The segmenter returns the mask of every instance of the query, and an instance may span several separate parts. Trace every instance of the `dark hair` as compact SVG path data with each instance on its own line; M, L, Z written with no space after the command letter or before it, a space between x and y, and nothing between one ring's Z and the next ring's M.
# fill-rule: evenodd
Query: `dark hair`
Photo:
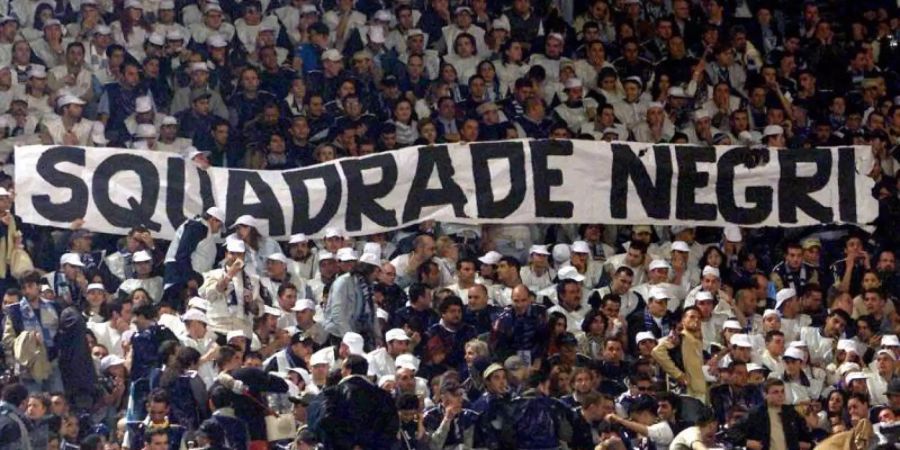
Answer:
M472 264L477 272L479 265L479 264L477 260L473 258L467 258L469 257L466 258L460 258L456 263L456 268L458 272L461 269L463 264L468 263Z
M408 296L410 303L417 303L418 299L427 293L429 287L422 283L414 283L409 286L408 292Z
M171 386L177 379L180 376L186 372L190 366L197 364L202 356L199 351L193 348L185 346L180 346L176 352L175 362L167 366L160 376L159 386L165 388Z
M80 450L96 450L103 442L104 437L99 434L94 433L87 436L81 441L80 446Z
M442 314L446 313L450 308L455 305L463 309L463 303L461 298L456 295L450 295L443 299L443 300L440 304L439 308L439 312Z
M674 410L678 410L680 406L680 399L678 395L672 392L662 392L656 395L657 403L662 402L666 402L670 404Z
M510 256L505 256L501 258L499 262L504 262L508 265L514 266L518 272L521 268L521 264L518 259L515 258Z
M784 337L784 333L778 330L771 330L765 334L765 343L767 344L771 342L773 338L777 336L781 336Z
M73 41L66 46L66 51L68 54L68 51L75 47L80 47L84 52L85 48L84 44L80 41Z
M347 367L352 375L360 375L365 376L368 371L368 362L363 356L354 354L347 357L344 362L344 366Z
M154 436L166 436L168 439L168 428L163 428L157 427L155 428L148 428L144 433L144 441L146 444L150 444Z
M0 398L4 401L18 407L20 405L27 399L29 394L27 389L22 383L13 383L4 387L0 396Z
M855 399L858 401L867 405L871 404L870 403L869 399L867 394L866 394L855 392L856 393L851 393L847 398L847 402L849 402L849 400Z
M42 280L41 274L35 270L29 270L20 275L19 282L20 286L24 286L26 284L30 283L34 283L40 285Z
M210 390L208 396L210 402L211 402L214 409L231 406L232 402L231 391L223 385L214 385Z
M147 403L161 403L170 404L170 399L168 391L161 388L157 388L150 392L147 398Z
M881 299L885 299L886 297L884 291L883 291L879 288L868 288L863 291L863 296L865 296L865 294L875 294Z
M431 272L432 268L439 268L435 262L431 261L426 261L419 265L416 271L417 279L421 282L424 278L426 276Z
M600 317L602 322L604 323L604 329L608 328L608 320L606 316L598 309L594 309L592 308L585 316L581 324L582 331L586 333L590 331L590 326L597 317Z
M556 285L556 290L558 298L562 297L565 292L566 287L570 285L579 285L580 283L572 279L564 279L559 281Z
M106 320L110 320L113 314L117 313L121 315L123 306L126 303L131 303L130 299L124 298L111 298L102 304L101 303L100 313L101 317Z
M132 313L135 317L139 316L148 319L155 319L157 316L157 311L155 306L148 303L143 303L145 304L136 305L133 309Z
M234 356L240 352L237 348L229 344L225 344L227 345L220 346L218 350L218 355L216 359L216 366L220 369L234 357Z
M291 283L290 282L286 282L280 285L277 292L277 296L280 297L288 290L292 289L296 291L297 291L297 287Z

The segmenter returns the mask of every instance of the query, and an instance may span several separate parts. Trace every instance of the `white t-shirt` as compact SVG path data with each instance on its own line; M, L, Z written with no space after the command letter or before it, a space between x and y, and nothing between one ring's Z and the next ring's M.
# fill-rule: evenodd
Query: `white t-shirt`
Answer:
M654 445L657 450L664 450L668 449L674 438L673 432L669 423L664 420L648 427L648 437Z

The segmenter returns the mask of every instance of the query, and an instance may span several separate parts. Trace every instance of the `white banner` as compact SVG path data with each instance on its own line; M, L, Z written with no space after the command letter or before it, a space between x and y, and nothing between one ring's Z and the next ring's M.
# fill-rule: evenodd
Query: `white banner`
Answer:
M54 146L28 146L15 149L16 213L27 223L68 228L71 222L82 217L88 230L124 235L134 225L145 225L161 238L170 239L180 223L214 205L225 208L228 224L246 213L260 219L271 236L281 238L301 232L314 236L333 226L355 236L394 229L429 219L458 223L567 223L724 225L730 223L745 226L803 226L824 223L868 223L875 219L879 208L871 193L874 181L867 176L873 163L870 147L856 146L793 150L548 140L516 141L414 147L287 171L260 171L214 168L204 171L175 154L121 149Z

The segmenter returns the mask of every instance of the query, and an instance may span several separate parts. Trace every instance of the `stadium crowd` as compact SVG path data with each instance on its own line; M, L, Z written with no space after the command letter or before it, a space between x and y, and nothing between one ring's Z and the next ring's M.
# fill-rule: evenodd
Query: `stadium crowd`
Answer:
M0 449L400 449L674 449L733 448L787 450L897 448L900 425L900 276L895 262L900 241L900 105L898 4L890 0L824 1L724 0L262 0L0 0L0 113L0 289L3 295L0 415ZM398 231L351 238L339 229L327 229L320 240L297 234L280 243L266 235L257 217L243 216L230 224L217 206L180 225L172 242L158 239L141 226L122 237L93 233L82 219L63 230L25 224L16 215L13 182L13 147L30 144L119 147L177 153L203 168L288 169L409 146L517 138L542 138L803 148L852 144L872 146L874 167L856 168L874 178L879 219L863 227L829 224L801 229L584 224L475 226L427 222Z

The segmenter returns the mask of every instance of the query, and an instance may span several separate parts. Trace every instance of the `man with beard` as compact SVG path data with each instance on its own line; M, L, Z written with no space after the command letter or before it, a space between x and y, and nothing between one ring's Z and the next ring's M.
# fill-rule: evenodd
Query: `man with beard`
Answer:
M67 94L62 96L57 100L57 104L61 111L59 116L51 115L46 117L41 126L41 142L46 145L67 145L74 146L91 144L91 135L95 122L82 117L85 102L81 99L72 95Z
M695 306L689 306L683 311L681 324L683 328L679 334L674 332L667 337L662 339L652 352L653 358L667 374L672 379L687 388L687 394L704 402L707 402L708 387L702 370L704 365L703 350L703 338L701 330L701 311Z

